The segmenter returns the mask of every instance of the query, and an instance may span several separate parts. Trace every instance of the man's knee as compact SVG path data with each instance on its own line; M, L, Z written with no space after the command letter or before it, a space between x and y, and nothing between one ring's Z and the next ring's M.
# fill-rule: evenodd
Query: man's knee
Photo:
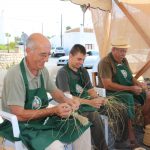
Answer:
M119 94L121 95L116 96L119 102L120 100L121 102L126 104L126 105L131 107L134 106L134 98L133 94L127 93L123 92L125 93Z
M64 150L64 145L66 145L58 140L57 140L55 141L48 146L45 150Z
M101 120L100 117L100 116L99 112L95 112L97 111L93 112L87 112L81 115L88 117L86 118L88 118L90 122L95 122L93 121Z
M76 150L81 150L86 149L87 150L91 150L91 137L90 128L88 128L78 139L73 142L73 149Z

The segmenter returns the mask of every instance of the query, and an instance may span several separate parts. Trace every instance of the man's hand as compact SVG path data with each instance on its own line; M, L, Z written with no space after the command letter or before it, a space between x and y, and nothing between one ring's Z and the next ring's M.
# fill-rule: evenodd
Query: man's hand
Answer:
M66 103L61 103L63 104L60 104L50 109L54 109L54 114L55 114L63 118L66 118L70 116L72 111L72 110L71 106Z
M71 106L72 110L76 110L79 109L80 103L78 99L79 98L74 98L72 99L67 101L67 103Z
M66 98L67 97L68 98L66 102L66 103L70 105L73 111L79 109L80 103L78 98L77 97L73 97L69 92L65 92L64 94Z
M130 87L132 92L136 94L137 95L138 95L142 92L142 88L138 86L134 85L136 86L132 86Z
M141 87L143 91L146 91L147 89L147 84L143 82L139 82L139 86Z
M99 107L107 103L107 100L105 98L99 97L97 98L95 98L91 100L89 100L89 104L94 107L97 108L101 108Z

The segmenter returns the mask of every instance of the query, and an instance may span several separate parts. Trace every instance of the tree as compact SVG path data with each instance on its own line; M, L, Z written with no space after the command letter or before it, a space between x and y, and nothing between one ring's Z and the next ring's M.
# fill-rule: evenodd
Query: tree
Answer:
M83 13L83 24L82 24L84 28L84 26L85 14L86 11L89 6L84 5L80 5L81 9Z
M71 29L71 27L69 26L67 26L66 29L67 30Z
M21 41L21 38L17 36L15 38L15 43L19 43L17 42Z

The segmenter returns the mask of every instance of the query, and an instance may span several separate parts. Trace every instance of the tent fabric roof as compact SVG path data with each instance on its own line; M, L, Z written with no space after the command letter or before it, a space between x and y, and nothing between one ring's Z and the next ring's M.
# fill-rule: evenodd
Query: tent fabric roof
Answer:
M134 0L134 2L137 2L136 4L126 3L121 2L117 0L113 0L113 3L111 13L102 11L97 9L91 9L94 28L95 33L101 56L102 57L106 56L108 52L110 52L111 49L110 44L113 39L117 37L123 37L127 40L128 40L131 46L128 50L127 57L129 60L130 66L133 71L133 73L137 73L150 59L150 4L144 3L146 4L141 4L137 3L140 1ZM149 77L150 73L147 73L150 69L146 69L148 70L144 73L144 76ZM126 0L122 0L122 1L126 2L128 1Z
M127 56L129 60L130 66L134 74L142 70L142 72L146 77L150 77L150 43L150 0L69 0L74 3L82 5L87 4L85 5L90 6L90 8L92 15L92 19L97 42L100 52L100 56L102 57L106 56L108 52L110 52L111 49L110 44L112 40L113 39L117 37L123 37L128 41L131 46L128 50ZM109 11L102 11L101 9L105 9L109 8ZM92 9L94 8L98 8L99 7L100 9ZM141 73L138 74L141 75Z
M130 4L150 4L150 0L120 0L120 2L122 2Z

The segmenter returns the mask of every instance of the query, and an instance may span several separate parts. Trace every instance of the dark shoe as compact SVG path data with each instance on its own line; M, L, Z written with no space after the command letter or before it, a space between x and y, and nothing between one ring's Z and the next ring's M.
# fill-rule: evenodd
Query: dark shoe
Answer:
M138 141L130 141L130 148L133 150L136 148L139 148L141 146L136 142Z
M131 146L129 140L125 140L127 141L118 142L118 141L115 142L114 147L116 149L129 149Z

